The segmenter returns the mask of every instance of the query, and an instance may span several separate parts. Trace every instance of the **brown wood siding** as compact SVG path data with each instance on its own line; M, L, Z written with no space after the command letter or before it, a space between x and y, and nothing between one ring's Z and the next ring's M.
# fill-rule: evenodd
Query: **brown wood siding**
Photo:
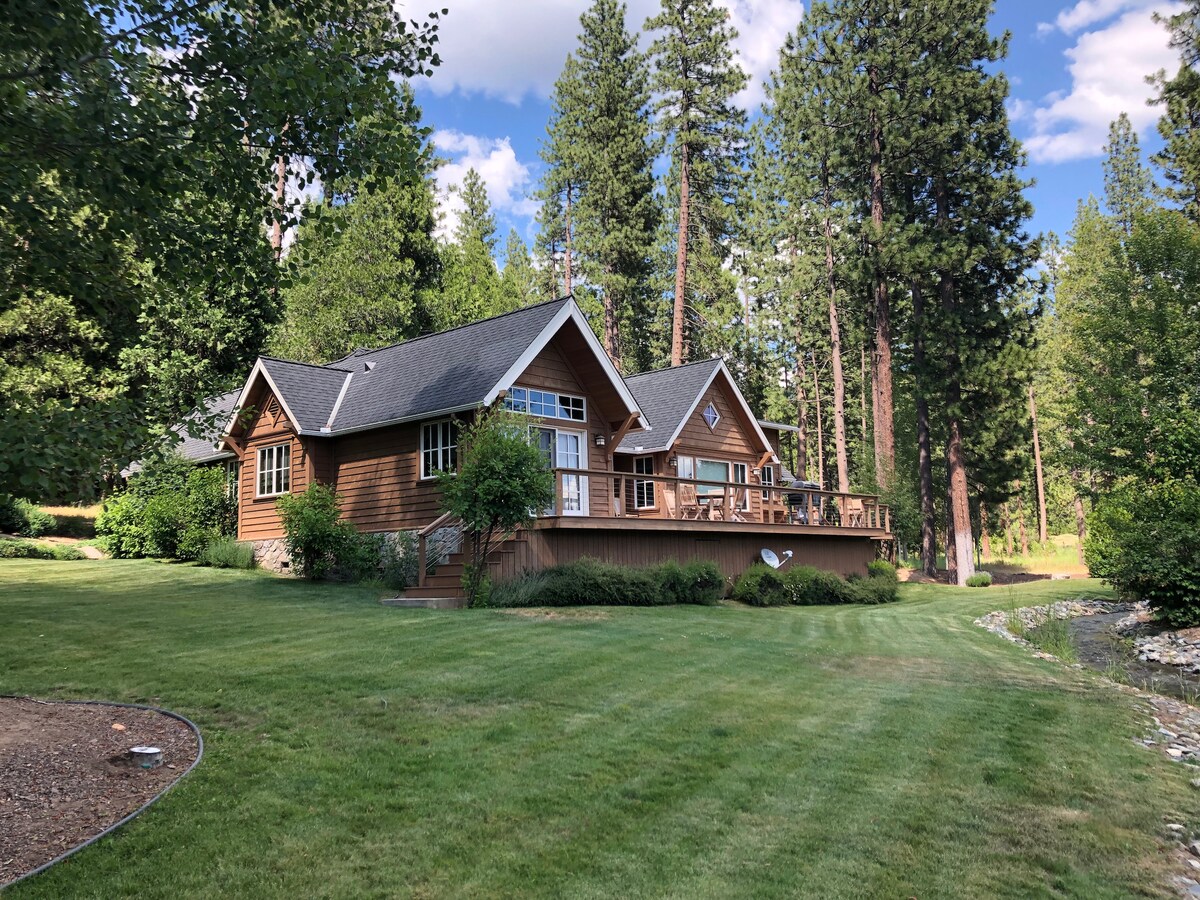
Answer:
M560 345L560 339L556 336L514 382L515 386L547 390L585 397L588 421L582 422L546 418L545 423L549 426L586 431L587 467L598 470L610 470L609 444L601 448L595 445L595 436L602 433L608 443L612 435L612 428L600 415L597 404L567 359ZM591 516L609 516L611 512L610 484L593 478L589 484L589 508Z
M794 556L783 566L809 565L843 575L865 574L867 564L876 558L878 542L867 537L820 536L795 534L706 532L701 530L673 531L648 531L635 528L591 530L550 527L539 527L521 535L525 539L508 545L514 552L503 559L500 571L493 574L499 580L508 580L523 573L588 557L623 566L638 567L654 565L668 559L680 561L703 560L715 562L727 578L733 580L758 559L761 550L766 546L781 554L783 550L792 549Z
M240 474L239 522L238 537L244 540L258 540L282 537L283 533L276 507L277 497L257 498L256 491L258 468L258 452L260 448L288 441L291 445L290 468L290 492L295 493L304 491L308 483L308 460L304 443L296 434L290 422L279 408L270 392L265 387L259 397L252 399L251 404L260 410L245 432L246 452Z
M342 496L342 516L364 531L391 531L417 529L425 526L441 515L441 495L435 481L420 479L420 436L422 423L409 423L345 436L336 440L333 452L337 489Z

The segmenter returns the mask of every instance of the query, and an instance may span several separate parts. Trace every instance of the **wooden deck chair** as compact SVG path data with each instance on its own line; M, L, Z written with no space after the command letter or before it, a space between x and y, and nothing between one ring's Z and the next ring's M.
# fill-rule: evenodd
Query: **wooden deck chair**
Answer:
M676 499L676 492L666 483L661 486L661 495L667 519L675 519L677 506Z
M846 524L850 527L863 527L865 524L865 513L863 499L851 498L847 498L845 502L846 512Z
M734 489L732 497L732 503L731 508L728 512L728 517L730 521L744 523L748 521L743 514L748 511L743 509L746 496L746 489L742 488Z
M697 520L703 518L703 511L699 504L695 484L679 484L679 498L681 517L686 520Z

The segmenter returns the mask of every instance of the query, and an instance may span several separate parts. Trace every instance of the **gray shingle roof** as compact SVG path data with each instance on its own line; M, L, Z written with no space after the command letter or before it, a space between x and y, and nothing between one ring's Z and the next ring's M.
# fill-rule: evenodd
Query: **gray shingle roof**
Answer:
M359 352L329 365L352 371L351 382L333 423L333 432L364 428L442 411L463 408L480 403L569 300L561 299L524 308L483 321L373 351ZM278 385L291 405L289 388Z
M328 424L349 373L349 369L330 366L321 366L262 357L263 365L280 392L284 403L297 419L301 431L318 431Z
M216 450L213 445L215 440L219 437L232 415L240 390L235 390L217 396L209 400L200 408L189 414L180 425L172 429L173 433L183 438L177 449L182 456L197 463L233 456L228 449ZM188 426L202 419L208 420L194 437L189 433Z
M721 359L707 359L688 364L627 377L625 381L638 403L640 410L653 427L652 432L627 435L617 447L617 452L631 453L635 452L654 453L668 450L671 439L696 402L703 389L721 364Z

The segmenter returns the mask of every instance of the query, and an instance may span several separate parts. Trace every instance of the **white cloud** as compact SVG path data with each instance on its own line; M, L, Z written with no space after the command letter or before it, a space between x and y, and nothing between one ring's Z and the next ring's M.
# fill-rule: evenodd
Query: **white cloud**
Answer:
M1160 2L1154 5L1130 0L1083 0L1057 17L1060 29L1080 28L1101 20L1097 18L1134 5L1105 27L1081 33L1074 46L1064 51L1072 81L1070 89L1049 94L1031 111L1018 99L1009 107L1032 124L1032 134L1024 140L1034 162L1061 162L1101 154L1110 123L1122 112L1127 113L1136 132L1144 131L1159 115L1146 101L1154 93L1144 78L1162 68L1171 69L1177 62L1176 53L1167 46L1167 31L1152 19L1152 11L1173 12L1179 7Z
M530 180L529 167L518 160L508 137L492 138L467 134L451 130L434 131L432 139L438 154L451 159L437 170L436 177L440 210L443 216L438 231L443 236L453 232L464 204L455 188L461 184L469 169L475 168L485 183L493 210L499 214L523 217L537 213L537 203L526 196Z
M1131 10L1151 8L1156 5L1155 0L1081 0L1078 3L1061 11L1055 19L1055 26L1067 34L1075 33L1087 27L1107 20L1119 13Z
M467 95L481 95L518 105L527 96L548 97L568 53L575 48L579 31L579 16L590 6L587 0L523 0L519 3L506 3L493 0L459 0L441 21L438 51L444 61L431 78L416 84L440 96L457 91ZM803 0L717 0L730 10L732 22L739 32L735 47L751 82L738 99L744 105L756 105L763 97L761 85L775 64L786 33L796 28L803 14ZM659 0L628 0L627 27L636 33L659 8Z

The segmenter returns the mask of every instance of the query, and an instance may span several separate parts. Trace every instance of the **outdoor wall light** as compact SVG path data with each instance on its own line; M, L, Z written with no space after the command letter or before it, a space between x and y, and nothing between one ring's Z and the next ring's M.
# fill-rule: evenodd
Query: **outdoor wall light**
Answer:
M606 440L605 436L601 434L597 434L594 439L596 447L604 447L606 444Z
M668 460L668 465L673 468L677 468L678 464L678 458L675 456L671 456Z

